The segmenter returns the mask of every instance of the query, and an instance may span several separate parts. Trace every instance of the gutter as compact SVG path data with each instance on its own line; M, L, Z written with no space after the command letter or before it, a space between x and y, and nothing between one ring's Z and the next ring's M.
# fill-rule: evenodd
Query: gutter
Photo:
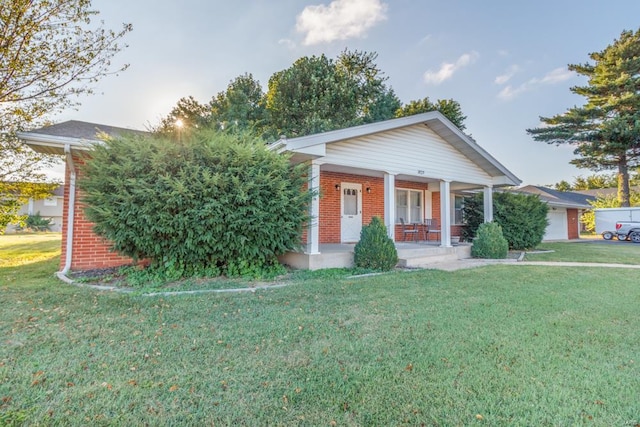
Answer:
M73 282L67 275L71 268L72 258L74 225L75 205L76 170L71 151L71 145L67 143L64 147L65 157L66 164L70 171L69 194L67 217L66 244L65 264L62 270L56 273L56 276L61 280L67 283L71 283Z

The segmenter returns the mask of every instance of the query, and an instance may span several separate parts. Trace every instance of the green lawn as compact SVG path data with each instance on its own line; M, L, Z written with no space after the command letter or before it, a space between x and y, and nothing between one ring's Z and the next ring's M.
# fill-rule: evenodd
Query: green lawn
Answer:
M286 288L245 294L212 294L159 298L95 291L61 284L50 276L58 267L57 256L20 265L0 266L0 423L36 425L295 425L558 425L619 426L640 424L640 376L638 356L640 337L640 288L635 270L607 269L604 277L598 269L499 265L451 273L427 270L354 279L334 278L301 280Z
M581 242L562 242L542 243L535 249L554 251L547 253L527 254L524 260L531 261L561 261L578 262L601 263L640 264L640 244L636 244L629 242L619 242L607 243L600 238L595 241L585 239Z

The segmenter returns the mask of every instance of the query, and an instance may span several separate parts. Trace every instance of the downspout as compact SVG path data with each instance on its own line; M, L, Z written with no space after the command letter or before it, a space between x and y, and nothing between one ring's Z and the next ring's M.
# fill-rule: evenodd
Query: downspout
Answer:
M65 262L63 269L55 274L61 280L68 283L72 283L72 281L67 275L71 268L73 244L73 234L75 207L76 171L71 152L70 144L65 144L65 158L67 166L70 172L68 207L67 214L66 247Z

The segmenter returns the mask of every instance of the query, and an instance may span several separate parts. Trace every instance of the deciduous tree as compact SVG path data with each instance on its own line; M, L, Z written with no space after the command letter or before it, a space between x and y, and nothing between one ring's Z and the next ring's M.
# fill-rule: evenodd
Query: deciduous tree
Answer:
M53 163L55 159L37 154L22 144L14 137L17 131L45 124L45 119L51 114L77 104L77 95L91 94L93 84L106 75L124 70L126 66L112 66L112 58L124 47L119 42L133 27L127 23L117 32L95 24L92 19L99 13L92 9L90 0L11 0L2 2L0 8L0 181L42 181L45 177L40 168ZM0 196L7 200L19 193L28 193L30 189L26 188L17 193L4 191Z
M162 119L160 124L156 130L164 134L168 134L180 132L188 132L192 129L210 128L220 130L238 132L243 132L247 131L257 136L262 135L263 129L266 124L265 101L265 95L259 82L248 72L231 81L225 91L220 92L204 105L191 96L180 99L176 105L166 117ZM178 128L177 123L181 123Z
M56 184L5 181L0 183L0 220L0 234L4 233L7 226L12 223L21 224L27 219L27 215L18 215L20 208L28 202L30 198L35 199L42 199L48 197L58 185Z
M345 51L334 61L324 55L300 58L289 68L276 73L269 80L266 105L269 116L269 136L274 137L284 134L290 137L300 136L352 126L392 118L395 111L401 104L391 89L385 85L386 78L374 62L378 54L357 51L353 52Z
M419 100L413 100L398 109L395 114L396 117L404 117L426 112L434 111L438 111L446 117L463 132L466 128L464 122L467 117L462 112L460 104L456 101L452 99L439 99L433 104L428 97L424 98Z

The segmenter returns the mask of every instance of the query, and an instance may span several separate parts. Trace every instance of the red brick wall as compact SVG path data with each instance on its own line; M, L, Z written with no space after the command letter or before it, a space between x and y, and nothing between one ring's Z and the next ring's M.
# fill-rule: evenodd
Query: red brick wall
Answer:
M362 216L364 225L369 224L373 216L377 216L384 220L384 183L382 178L364 176L342 173L322 171L320 175L320 191L319 238L320 243L341 243L341 231L340 227L341 221L341 189L336 190L335 185L340 185L344 182L349 183L362 184ZM368 188L372 189L370 193L365 190Z
M579 213L578 209L567 209L567 215L568 237L570 239L579 239Z
M364 176L342 173L322 171L320 178L320 214L318 219L319 225L320 243L341 243L340 228L341 218L340 205L341 190L336 190L335 185L344 182L362 184L362 205L363 225L369 224L373 216L377 216L384 220L384 182L382 178ZM131 264L132 260L127 257L123 257L111 251L108 242L94 234L92 230L93 224L85 218L81 200L82 194L76 187L76 207L74 217L74 238L72 262L71 269L76 271L110 267ZM67 167L65 185L62 234L63 234L62 246L61 267L65 265L70 172ZM420 190L427 190L427 184L405 181L396 181L396 187ZM432 192L432 210L434 218L440 219L440 197L439 192ZM396 240L402 240L402 231L400 225L396 225ZM459 228L455 226L451 228L453 235L460 235ZM73 157L77 167L83 163L82 159L78 157ZM367 187L371 189L370 193L366 192ZM306 242L306 231L304 237Z
M74 215L72 258L71 270L78 271L119 266L133 263L130 258L123 257L109 250L108 242L94 234L92 230L93 224L85 218L83 210L84 205L81 201L82 195L76 185L76 205ZM69 168L67 166L64 193L63 222L62 231L62 242L61 269L64 268L66 256L67 240L67 225L69 208L70 174ZM74 163L78 166L83 163L82 158L74 156Z

